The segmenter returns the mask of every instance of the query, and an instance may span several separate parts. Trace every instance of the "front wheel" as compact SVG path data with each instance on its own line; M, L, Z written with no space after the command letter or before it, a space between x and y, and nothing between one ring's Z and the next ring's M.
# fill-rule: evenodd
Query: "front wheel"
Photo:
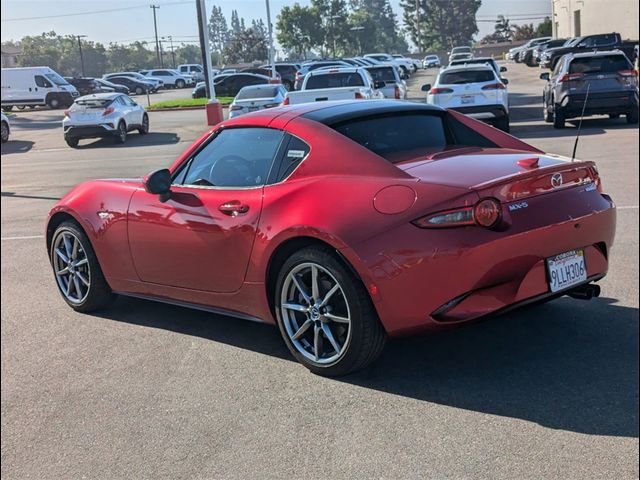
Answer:
M79 139L74 137L65 137L65 140L68 146L72 148L77 148L79 143Z
M179 79L180 80L177 80L175 84L176 88L180 89L184 88L186 84L185 83L183 80Z
M135 88L135 91L136 95L142 95L144 92L143 88L138 86L138 87Z
M1 141L2 143L6 143L8 141L9 137L9 128L8 124L4 121L2 121L1 126Z
M149 119L147 114L145 113L143 116L141 128L138 129L139 134L143 135L148 133L149 131Z
M122 120L118 125L118 130L115 138L117 143L123 144L126 142L127 136L127 129L126 124Z
M547 103L546 100L543 100L543 113L544 121L547 123L553 123L553 112L550 111Z
M359 279L328 249L317 247L309 247L294 253L281 268L276 285L274 302L279 328L287 346L296 359L314 373L327 376L344 375L363 368L376 359L384 347L386 335L367 292Z
M94 251L85 233L75 221L64 221L55 231L51 242L50 253L50 260L58 288L63 298L70 307L79 312L88 312L103 308L113 301L114 296L104 277Z
M554 128L558 129L562 129L565 127L566 119L565 115L560 106L556 104L554 107L553 112L553 124Z

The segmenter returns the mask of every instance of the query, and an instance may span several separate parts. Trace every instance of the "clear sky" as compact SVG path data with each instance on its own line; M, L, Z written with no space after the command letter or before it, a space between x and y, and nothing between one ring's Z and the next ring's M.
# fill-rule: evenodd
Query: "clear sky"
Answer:
M17 40L26 35L35 35L52 30L59 34L87 35L87 39L104 43L115 42L127 43L136 40L152 41L154 33L152 10L149 6L153 1L127 0L111 0L107 2L94 0L1 0L1 40ZM154 0L155 5L161 5L157 12L158 36L172 36L175 43L197 41L197 23L195 9L195 0ZM511 23L538 23L541 19L530 18L551 13L551 0L483 0L483 4L478 13L479 38L493 31L493 20L497 15L516 16L524 20L513 19ZM259 18L266 19L265 0L206 0L207 12L214 5L220 6L229 21L233 8L247 21ZM281 7L296 3L291 0L270 0L273 24ZM390 0L395 12L401 21L402 10L399 6L399 0ZM297 0L302 5L309 4L311 0ZM77 14L97 11L102 13L82 15Z

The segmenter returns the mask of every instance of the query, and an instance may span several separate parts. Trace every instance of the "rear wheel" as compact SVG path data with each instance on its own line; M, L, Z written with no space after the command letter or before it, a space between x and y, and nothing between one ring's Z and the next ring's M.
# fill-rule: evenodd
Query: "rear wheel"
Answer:
M176 88L177 88L181 89L185 87L185 82L183 80L179 79L180 80L177 80L175 84Z
M377 358L383 349L386 339L386 334L379 320L366 290L358 278L328 249L317 247L309 247L294 253L281 268L276 285L274 302L279 328L287 346L296 359L314 373L329 376L344 375L363 368Z
M114 296L104 277L94 251L85 233L75 221L64 221L56 230L51 241L50 260L59 290L66 303L76 311L87 312L103 308L113 301Z
M3 106L2 109L4 112L8 112L12 111L13 107L14 106L11 105L7 106Z
M145 113L143 116L141 129L140 127L138 130L139 134L147 134L149 131L149 119L147 114Z
M24 110L26 107L26 105L18 105L17 108L19 110Z
M79 143L79 139L74 137L65 137L65 140L68 146L72 148L77 148L77 147Z
M549 107L546 101L546 100L543 99L543 117L545 122L548 123L553 123L554 119L553 114L553 112L549 110Z
M139 86L135 88L135 92L138 96L139 95L143 94L144 91L142 87Z
M127 136L127 129L126 125L124 121L120 121L118 125L118 129L117 134L115 138L117 143L123 144L126 142Z
M639 120L639 112L637 108L634 108L634 109L627 113L626 116L626 120L628 124L637 124Z
M7 123L8 122L2 121L0 127L1 137L1 141L2 143L6 143L8 141L9 137L9 127Z
M554 107L553 112L553 122L554 128L558 129L562 129L565 127L566 119L565 115L560 106L556 104Z
M48 96L47 97L46 102L50 109L57 109L61 108L62 104L59 97L57 95L53 94Z

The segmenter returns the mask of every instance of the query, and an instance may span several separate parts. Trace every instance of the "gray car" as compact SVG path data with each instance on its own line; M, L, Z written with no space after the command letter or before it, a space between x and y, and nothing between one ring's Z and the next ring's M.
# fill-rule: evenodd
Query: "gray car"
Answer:
M406 83L400 78L397 66L388 64L387 65L369 66L365 68L370 74L374 82L384 82L385 86L380 89L385 98L392 99L406 99L407 92Z
M269 108L277 107L281 105L287 93L286 88L281 84L268 84L264 85L257 85L245 86L240 90L229 108L229 118L234 118L244 114Z
M547 81L543 94L543 110L545 121L554 124L554 128L563 128L567 119L583 116L606 114L615 119L624 114L628 123L633 124L638 123L638 77L626 55L619 50L564 55L557 63L552 73L542 73L539 78Z

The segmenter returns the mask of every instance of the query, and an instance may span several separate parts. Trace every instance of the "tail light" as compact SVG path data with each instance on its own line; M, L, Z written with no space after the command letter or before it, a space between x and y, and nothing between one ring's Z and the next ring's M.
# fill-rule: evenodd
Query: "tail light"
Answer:
M493 199L483 199L474 206L465 207L431 214L411 222L421 228L452 228L456 227L477 225L486 228L490 228L497 224L501 217L501 208L499 202Z
M563 83L571 81L580 79L584 77L584 74L580 73L572 73L570 74L566 74L561 77L559 81L559 82Z
M290 105L290 101L289 97L285 97L284 101L283 99L282 105Z
M500 82L496 83L495 83L483 86L482 89L483 90L505 90L506 88L504 84Z
M270 78L268 83L271 84L280 84L281 82L282 81L278 78Z
M362 93L358 92L356 92L355 95L355 99L365 99L364 95Z
M443 94L449 93L453 93L453 89L447 88L432 88L428 93L432 95Z
M65 109L63 113L65 117L69 117L71 112L71 110L69 109L66 110Z
M619 75L623 77L636 77L638 76L638 72L635 70L622 70L617 72L618 74Z
M401 97L400 92L400 88L396 85L394 89L394 95L395 99L400 99Z
M102 115L105 116L106 116L114 112L116 110L112 107L109 107L105 109Z

